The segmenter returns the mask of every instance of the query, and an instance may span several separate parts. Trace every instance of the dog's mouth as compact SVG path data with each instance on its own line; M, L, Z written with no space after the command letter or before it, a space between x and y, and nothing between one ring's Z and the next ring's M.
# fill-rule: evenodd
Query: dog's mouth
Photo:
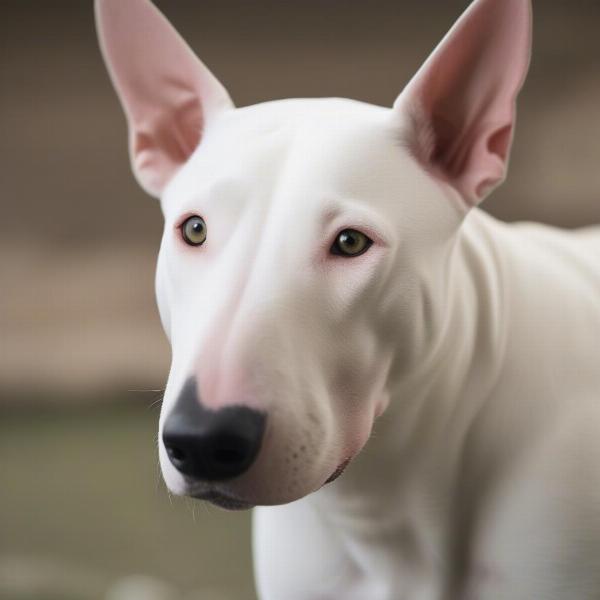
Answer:
M212 491L207 491L189 494L192 497L199 500L207 501L221 508L234 511L252 509L254 505L245 501L233 497L220 492L211 490Z
M352 458L348 458L342 462L335 470L325 482L324 485L331 483L341 476L344 471L349 464Z
M216 490L208 490L200 490L188 492L189 496L195 499L209 502L223 509L234 511L248 510L254 508L256 505ZM351 458L348 458L339 465L323 484L324 485L331 483L341 476L351 461Z

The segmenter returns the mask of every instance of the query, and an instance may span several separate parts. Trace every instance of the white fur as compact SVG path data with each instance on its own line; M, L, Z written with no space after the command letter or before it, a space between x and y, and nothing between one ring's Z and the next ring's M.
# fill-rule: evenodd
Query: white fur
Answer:
M187 378L197 377L202 401L214 408L242 402L268 413L268 430L256 463L241 478L216 484L188 481L171 465L160 442L161 467L169 489L182 495L216 490L255 508L254 542L257 584L261 600L598 600L600 588L600 229L568 233L534 224L507 225L468 205L478 200L477 193L502 176L507 156L490 154L473 167L493 169L494 180L475 170L460 182L471 194L466 204L452 184L422 166L414 144L414 118L402 95L394 110L340 99L277 101L239 109L227 106L206 121L200 144L160 192L166 227L158 261L156 284L160 315L174 350L161 418L161 428ZM375 241L370 251L352 260L329 255L329 249L338 232L346 228L360 229ZM205 245L194 249L183 244L178 225L192 213L204 217L209 234ZM323 483L348 458L354 459L341 479L323 487ZM153 191L164 180L149 169ZM513 118L505 105L501 117Z

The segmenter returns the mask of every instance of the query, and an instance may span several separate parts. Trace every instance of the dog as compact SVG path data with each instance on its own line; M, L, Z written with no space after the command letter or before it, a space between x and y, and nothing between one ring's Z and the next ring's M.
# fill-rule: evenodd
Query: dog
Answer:
M484 213L478 206L505 178L515 123L515 104L530 62L531 8L529 0L474 0L389 109L344 99L289 99L236 109L227 91L148 0L95 0L101 49L127 117L133 171L143 189L160 200L166 223L157 264L156 289L160 317L173 351L159 426L159 457L166 485L173 493L199 498L231 510L255 507L253 546L258 593L262 600L599 600L600 587L600 227L568 232L537 224L505 224Z

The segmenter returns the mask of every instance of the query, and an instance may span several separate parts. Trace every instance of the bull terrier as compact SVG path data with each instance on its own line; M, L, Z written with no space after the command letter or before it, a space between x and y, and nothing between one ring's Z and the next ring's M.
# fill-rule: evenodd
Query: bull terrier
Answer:
M203 499L229 509L255 508L253 541L258 594L264 600L599 600L600 587L600 228L568 232L536 224L504 224L477 207L505 177L515 122L515 103L530 60L531 12L530 0L475 0L388 109L346 99L289 99L235 109L228 93L148 0L95 0L101 48L127 117L132 168L143 189L161 200L165 224L155 279L160 318L173 349L159 427L159 454L164 479L171 492Z

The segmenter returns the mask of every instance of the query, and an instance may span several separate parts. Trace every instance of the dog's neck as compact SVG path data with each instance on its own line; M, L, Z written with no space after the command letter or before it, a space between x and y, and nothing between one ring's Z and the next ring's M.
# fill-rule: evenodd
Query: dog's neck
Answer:
M401 530L424 552L426 547L439 549L452 542L453 518L465 475L462 471L463 458L470 439L469 434L493 387L503 363L504 333L503 270L502 261L491 232L504 226L476 209L468 217L448 251L443 282L432 282L433 289L423 290L431 301L429 318L435 324L428 339L421 336L422 341L411 363L421 367L408 374L401 370L390 373L390 405L376 423L370 440L342 478L310 497L334 523L339 522L339 532L361 535L363 531L369 539L382 540L378 536Z

